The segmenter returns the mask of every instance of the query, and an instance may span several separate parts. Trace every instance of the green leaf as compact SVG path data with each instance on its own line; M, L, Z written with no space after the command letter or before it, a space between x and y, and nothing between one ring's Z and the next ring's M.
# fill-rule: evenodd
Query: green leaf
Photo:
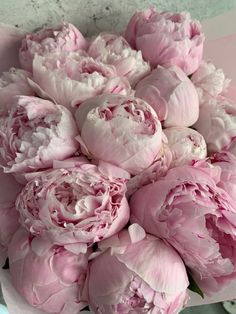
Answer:
M189 270L187 270L188 277L189 281L189 284L188 289L198 294L202 297L203 300L204 298L204 294L200 287L198 285L193 278Z

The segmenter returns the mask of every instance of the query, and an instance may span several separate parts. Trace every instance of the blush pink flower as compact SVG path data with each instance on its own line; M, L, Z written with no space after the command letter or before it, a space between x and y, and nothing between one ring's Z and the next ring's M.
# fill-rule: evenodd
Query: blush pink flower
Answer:
M83 290L88 264L88 259L87 254L75 254L62 247L52 244L39 238L32 237L25 229L21 228L15 234L9 246L9 254L10 272L13 284L18 291L27 301L31 305L48 313L57 314L77 314L82 308L86 306L86 300L83 300Z
M65 23L60 26L53 28L45 28L38 31L34 33L30 33L25 36L22 41L21 47L19 51L19 56L21 67L26 70L32 71L32 66L33 60L36 55L45 55L50 52L63 52L61 51L70 52L77 51L81 49L87 49L87 42L79 30L73 25L69 23Z
M165 127L180 126L191 126L197 121L199 114L199 101L197 92L192 82L181 69L176 66L173 66L166 68L159 66L158 68L152 71L150 75L141 80L136 87L135 96L143 99L151 105L155 111Z
M131 90L130 84L126 78L119 77L115 67L95 60L93 58L89 57L84 52L72 53L63 53L51 53L44 56L36 56L33 63L33 72L34 82L50 97L55 100L58 104L63 105L69 108L73 107L88 99L97 95L112 93L125 95L130 94Z
M104 314L117 313L121 314L142 313L150 313L177 314L187 302L188 298L187 291L188 281L184 264L174 249L167 245L161 240L149 235L146 236L144 230L139 226L135 224L129 227L129 231L123 231L112 239L108 239L113 248L107 250L101 255L97 257L91 262L89 270L88 285L89 304L92 310L96 313Z
M153 163L161 148L163 135L160 122L154 110L144 101L140 99L132 97L127 97L119 95L104 95L106 96L96 97L82 104L76 112L76 118L80 133L78 140L80 141L83 153L93 157L95 159L105 161L115 165L127 171L131 174L135 175L147 168Z
M3 159L6 172L25 173L47 168L51 167L54 160L62 160L72 155L77 151L78 145L75 139L78 131L75 122L71 113L64 107L36 97L24 96L20 96L15 98L8 116L3 121L0 127L0 152Z
M172 128L167 128L163 130L163 131L166 136L168 140L168 145L172 153L172 161L171 166L174 167L183 165L188 164L192 165L192 161L206 158L207 154L207 148L206 143L203 136L199 133L191 128L181 127L170 127Z
M127 197L129 197L136 191L143 186L158 181L161 177L165 176L172 163L172 153L168 145L163 141L162 147L160 151L152 165L140 173L134 176L128 181L127 186Z
M127 179L112 176L113 169L111 164L109 172L106 168L106 175L100 167L89 163L83 159L79 158L55 163L58 169L54 169L43 172L28 182L26 186L19 195L16 201L16 208L20 213L22 225L28 229L33 234L51 238L54 243L65 244L68 249L78 251L86 251L87 246L106 238L120 231L127 223L129 219L129 206L125 196Z
M182 166L170 170L164 178L139 190L132 196L130 204L131 208L131 221L139 223L147 232L163 239L173 246L181 256L186 266L190 269L193 277L203 291L207 294L215 293L226 286L231 280L235 280L236 276L236 202L223 190L216 185L215 169L208 168L207 170L190 166Z
M197 70L202 59L204 36L201 30L201 26L199 22L191 19L190 14L185 12L181 13L176 13L166 12L158 13L153 7L144 11L136 12L132 17L127 27L125 35L126 40L130 43L131 47L141 51L145 60L149 61L153 66L170 64L179 66L188 76Z
M195 71L191 77L191 80L194 84L198 92L200 100L200 104L202 98L204 94L208 94L214 97L217 97L218 95L226 93L226 92L231 80L226 78L224 73L222 69L218 68L216 68L214 64L210 62L203 61L200 65L196 72Z
M217 186L218 186L224 190L236 201L236 157L230 153L226 151L222 151L213 154L208 158L204 161L215 167L219 167L221 171L220 172L219 181L218 179ZM197 166L199 165L195 165L193 166ZM201 168L201 163L200 166Z
M11 109L11 105L15 96L22 95L32 96L34 95L34 91L32 89L29 85L27 81L28 78L32 78L30 73L20 69L11 68L8 72L3 72L0 78L0 116L5 115L7 115L8 111Z
M149 64L143 60L141 51L137 51L131 48L127 41L121 36L107 33L103 33L96 37L91 43L88 49L88 54L95 59L115 66L119 76L123 76L127 78L132 86L134 86L144 77L150 73L151 69Z
M203 135L210 153L214 152L218 152L222 150L226 150L236 155L235 143L236 133L236 104L232 101L226 98L222 97L205 97L203 102L200 107L199 120L195 123L194 127L197 131Z

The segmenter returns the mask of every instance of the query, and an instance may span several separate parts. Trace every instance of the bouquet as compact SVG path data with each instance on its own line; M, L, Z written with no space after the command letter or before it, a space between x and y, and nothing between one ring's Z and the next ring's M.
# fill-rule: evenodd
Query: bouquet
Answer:
M236 279L236 105L227 92L231 81L212 62L202 59L205 38L199 22L191 19L189 13L158 12L154 7L134 14L122 34L103 33L88 39L70 22L54 28L46 28L22 36L19 48L15 47L14 54L19 58L8 71L3 72L0 78L0 160L1 169L0 230L0 262L2 267L9 268L11 282L21 297L40 314L76 314L87 309L99 314L130 314L134 313L163 314L178 314L189 302L190 289L202 297L215 295Z

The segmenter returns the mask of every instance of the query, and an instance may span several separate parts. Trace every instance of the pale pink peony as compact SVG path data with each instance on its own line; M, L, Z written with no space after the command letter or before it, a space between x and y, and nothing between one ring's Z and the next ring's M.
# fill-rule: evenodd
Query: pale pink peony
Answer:
M195 123L194 127L197 131L203 135L210 153L214 152L218 152L222 150L227 150L231 152L236 155L235 143L236 133L236 104L232 101L226 98L220 97L215 98L213 97L205 97L203 102L200 107L199 120Z
M45 28L38 31L34 33L30 33L26 35L22 41L21 47L19 51L19 55L20 63L23 69L30 71L32 71L32 65L35 55L45 55L50 52L63 52L61 51L70 52L77 51L81 49L86 49L88 44L86 40L78 29L73 25L69 23L65 23L60 26L53 28Z
M7 255L7 248L10 242L13 235L19 226L19 215L15 208L15 200L19 192L21 191L22 187L21 185L17 183L11 174L5 174L0 170L0 221L1 225L0 230L0 267L2 267L5 263Z
M195 86L198 92L200 100L200 104L201 104L201 100L204 95L204 94L208 94L214 97L227 92L227 89L230 83L230 79L227 79L222 69L218 68L216 68L214 64L210 62L203 61L200 65L196 72L195 71L191 77L191 79Z
M11 106L15 96L20 95L34 96L34 92L32 89L29 85L27 79L32 77L30 73L20 69L11 68L8 72L3 72L0 78L0 116L8 115L7 114L8 112L11 108Z
M22 296L26 299L28 303L36 308L43 310L47 313L58 314L77 314L82 308L86 306L86 300L83 299L83 290L88 264L88 258L86 254L75 254L67 250L63 247L57 246L41 239L32 237L25 229L20 228L15 234L9 246L9 254L10 272L14 286Z
M117 178L116 168L114 172L116 176L112 176L113 170L112 165L109 165L110 171L106 170L106 174L104 174L103 168L89 163L83 158L78 158L55 163L54 167L59 168L43 172L30 181L22 191L16 201L16 208L20 213L22 225L28 229L33 234L51 238L55 243L62 244L66 244L68 249L83 252L87 250L87 246L106 238L120 231L127 223L129 219L129 206L125 196L127 179L123 178Z
M172 163L172 153L168 145L164 142L163 141L162 147L160 151L152 165L140 173L134 176L128 181L127 186L127 197L129 197L136 191L143 186L153 182L155 182L161 178L161 177L165 176Z
M199 114L199 101L197 92L192 82L181 69L176 66L173 66L166 68L159 66L157 69L153 70L151 74L139 82L136 88L135 96L143 99L151 105L156 112L165 127L180 126L191 126L197 121Z
M191 19L190 14L186 12L180 13L163 12L159 14L154 7L146 10L135 13L129 23L126 30L125 37L132 47L138 50L141 50L145 60L149 61L153 66L170 64L179 66L187 75L191 74L196 71L199 66L202 59L204 36L201 30L201 26L199 22Z
M166 136L168 140L168 145L172 153L172 161L171 166L174 167L189 164L191 165L194 160L202 159L206 158L207 154L207 148L206 143L203 136L199 133L193 129L179 126L180 127L173 127L164 129L163 131Z
M127 97L119 95L104 95L106 96L96 97L82 104L76 112L77 123L80 131L80 135L77 139L80 141L83 153L93 157L95 159L105 161L115 165L127 171L131 174L135 175L141 172L152 164L155 160L161 148L163 135L161 125L155 112L146 102L140 99L132 97Z
M236 202L223 190L216 186L215 166L207 169L196 168L189 166L182 166L170 170L164 178L139 190L132 196L130 204L131 208L131 221L139 223L147 232L163 239L173 246L181 256L185 264L190 270L194 279L203 291L207 294L215 293L228 285L229 281L235 280L236 276Z
M222 151L213 154L208 158L204 161L214 166L217 167L221 168L219 180L217 183L217 187L218 186L224 190L236 201L236 157L230 153L226 151ZM199 165L195 165L193 166L197 166Z
M105 64L87 56L85 52L72 53L63 53L51 53L44 56L36 56L33 63L33 72L34 82L50 97L55 100L58 104L63 105L69 108L73 107L88 99L97 95L111 93L127 95L131 93L131 88L127 79L119 76L114 66Z
M118 75L126 77L130 82L131 86L135 86L141 79L150 73L151 69L149 64L143 60L141 51L137 51L131 48L127 41L121 36L113 34L106 33L102 33L95 38L91 43L88 49L88 54L95 59L115 66L117 71Z
M177 314L187 302L188 298L187 292L188 280L184 264L174 249L167 245L161 240L149 235L146 236L144 230L139 226L134 224L129 227L129 231L124 230L113 238L109 239L108 248L104 253L91 262L89 270L88 288L89 304L94 313L107 314L115 313L124 314L138 313ZM108 249L111 243L112 248Z
M54 160L62 160L72 155L77 151L78 147L75 137L78 131L74 120L71 114L65 107L57 105L49 101L35 97L25 96L20 96L15 98L10 111L9 116L4 119L0 127L0 151L1 155L4 160L5 172L11 172L22 173L34 171L51 167Z

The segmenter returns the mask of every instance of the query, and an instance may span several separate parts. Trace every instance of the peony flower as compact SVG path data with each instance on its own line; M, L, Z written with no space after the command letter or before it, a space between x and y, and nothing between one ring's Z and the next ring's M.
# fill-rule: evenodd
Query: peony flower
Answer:
M27 81L28 78L32 78L30 73L23 70L12 68L7 72L3 72L3 73L0 78L0 116L8 115L7 114L10 109L11 109L11 105L13 101L15 96L20 95L22 95L33 96L34 94L33 90L32 90Z
M70 112L62 106L53 104L52 102L35 97L25 96L20 96L15 98L8 117L3 122L0 127L0 152L4 162L6 172L14 172L19 173L30 172L51 167L54 160L62 160L72 155L77 151L78 147L75 137L77 134L77 128L74 120Z
M4 174L1 169L0 172L0 219L1 224L0 233L0 267L4 266L7 256L7 249L13 235L19 226L19 215L15 208L15 200L22 187L21 185L16 182L12 175L8 174Z
M204 95L205 94L209 94L211 96L215 97L221 94L226 92L231 80L226 78L224 73L222 69L217 69L213 63L203 61L200 65L196 72L191 76L191 79L195 86L198 92L200 101Z
M22 225L34 235L41 235L46 238L50 238L55 243L66 245L67 248L73 251L86 251L87 246L99 241L112 235L121 230L127 223L129 219L129 206L125 196L127 179L122 177L112 176L113 170L112 165L109 166L110 170L106 170L106 174L104 174L103 169L90 163L84 159L79 158L56 163L55 167L58 168L43 172L28 182L16 200L16 208L20 213ZM116 176L116 168L114 172Z
M130 204L131 208L131 221L139 223L147 232L163 239L173 246L181 256L185 264L190 270L194 279L203 291L207 294L215 293L226 286L230 280L236 279L236 202L223 190L216 186L216 182L215 169L204 169L184 166L171 169L164 178L154 183L141 188L132 196Z
M169 169L172 162L172 153L168 145L163 141L162 147L160 151L152 165L140 173L134 176L128 181L127 186L127 194L126 192L127 197L129 197L136 191L143 186L153 182L155 182L167 174L168 169Z
M236 105L230 100L226 98L220 97L216 98L210 97L206 97L200 108L199 118L194 127L197 131L203 135L210 153L214 152L218 152L222 150L226 150L236 155L235 143L236 131Z
M151 74L139 82L136 88L135 96L143 99L151 105L156 112L165 127L180 126L191 126L197 121L199 114L199 102L196 90L194 86L190 80L181 69L175 66L172 66L167 68L159 67L157 69L153 70Z
M53 52L71 52L76 51L87 48L87 42L79 30L72 24L68 23L64 23L63 25L53 28L45 28L38 31L34 33L30 33L26 35L22 41L21 47L19 51L19 57L22 68L29 71L32 71L32 64L35 56L38 55L42 56L48 53Z
M161 240L149 235L146 236L144 230L139 226L135 224L129 227L129 233L125 230L108 241L116 246L107 250L101 255L97 257L91 262L89 270L88 285L89 304L94 313L106 314L115 313L125 314L138 313L161 313L165 314L169 313L173 314L178 313L186 303L188 299L187 291L188 281L184 264L174 249L167 245Z
M143 60L141 51L137 51L131 48L127 41L121 36L107 33L103 33L93 39L88 49L88 54L95 59L104 63L114 65L116 69L119 76L125 76L130 82L131 86L135 86L141 79L150 73L151 69L149 64Z
M162 132L161 125L155 112L146 102L140 99L132 97L126 97L119 95L106 95L101 97L96 97L82 104L76 112L77 123L80 131L80 137L77 138L80 141L83 153L93 157L95 159L105 161L115 165L127 171L131 174L135 175L141 172L152 164L155 160L162 146Z
M33 63L33 72L34 82L50 97L60 104L70 108L75 106L88 99L97 95L111 93L128 95L131 91L131 88L127 79L118 76L118 74L114 66L105 64L95 60L84 53L80 52L81 53L51 53L44 56L36 56Z
M203 136L199 133L193 129L179 126L180 127L174 127L168 128L163 131L166 136L168 140L168 145L172 153L173 160L171 166L174 167L189 164L191 165L194 160L202 159L206 158L207 154L207 150L206 143Z
M180 13L174 13L168 12L158 13L153 7L144 11L136 12L130 20L126 30L125 37L132 47L142 52L144 59L150 62L153 66L170 64L179 66L187 75L191 74L197 70L202 59L204 36L201 30L201 26L199 22L191 19L190 14L186 12Z
M218 152L213 154L208 158L204 161L210 164L208 167L211 165L215 167L219 167L221 171L220 172L219 181L218 179L217 186L218 186L227 192L231 197L233 199L236 201L236 157L230 153L226 151L221 151L223 152ZM202 165L197 163L193 166L202 166Z
M77 255L67 250L63 247L53 245L46 241L46 242L39 238L35 238L28 234L26 230L21 227L15 234L9 246L9 254L10 272L14 286L18 291L27 301L31 305L48 313L59 314L77 314L86 304L83 299L83 288L88 265L88 256L82 253Z

